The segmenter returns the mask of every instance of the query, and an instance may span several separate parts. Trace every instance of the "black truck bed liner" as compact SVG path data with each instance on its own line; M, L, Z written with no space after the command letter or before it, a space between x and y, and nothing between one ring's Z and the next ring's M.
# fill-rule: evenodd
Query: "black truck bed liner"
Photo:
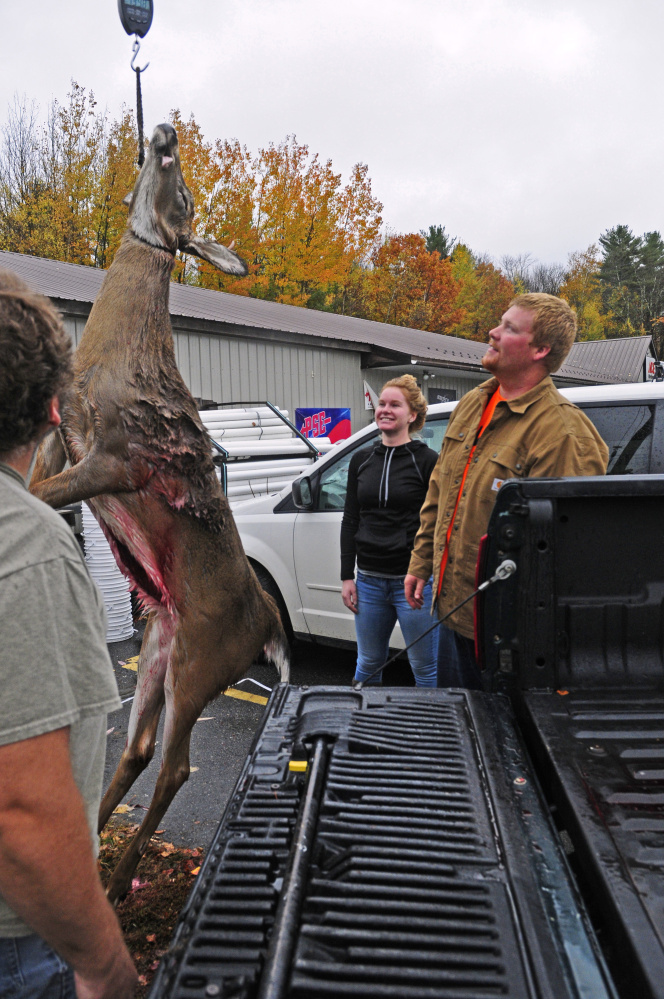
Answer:
M641 691L581 691L565 693L534 691L523 694L523 724L539 774L573 842L587 895L592 899L595 924L601 928L615 975L639 999L664 998L664 695Z
M505 557L514 559L518 570L502 587L488 591L479 608L486 665L496 689L510 691L523 735L540 781L575 849L574 867L622 995L644 999L664 999L664 543L664 478L658 476L508 482L497 498L485 547L485 572L488 577Z
M294 688L281 685L274 694L265 721L154 984L151 996L196 999L211 995L241 999L289 997L392 997L396 999L473 999L492 996L549 999L615 995L513 721L508 699L476 693L403 689ZM289 761L302 743L317 745L322 767L310 760L309 775L289 772ZM288 880L293 857L306 857L299 902L288 914L278 904L294 897L299 886ZM307 793L313 809L308 840L296 817L307 809Z

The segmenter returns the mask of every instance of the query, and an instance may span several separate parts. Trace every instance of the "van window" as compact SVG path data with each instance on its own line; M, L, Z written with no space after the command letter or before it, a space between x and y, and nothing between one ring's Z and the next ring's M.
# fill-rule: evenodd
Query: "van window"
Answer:
M321 473L318 494L318 501L316 509L320 511L343 511L345 503L349 463L354 454L359 450L364 450L375 446L378 440L378 431L366 439L357 447L349 449L335 462L327 466Z
M653 434L655 407L646 405L613 405L609 406L583 406L583 411L592 421L609 448L608 474L646 474L650 472L650 457Z
M321 473L318 492L318 500L316 508L319 511L343 511L345 503L349 463L354 454L359 450L374 447L378 440L378 432L363 441L359 447L349 449L335 462L327 466ZM438 453L441 448L449 417L445 416L428 420L420 432L413 436L422 440L432 449Z

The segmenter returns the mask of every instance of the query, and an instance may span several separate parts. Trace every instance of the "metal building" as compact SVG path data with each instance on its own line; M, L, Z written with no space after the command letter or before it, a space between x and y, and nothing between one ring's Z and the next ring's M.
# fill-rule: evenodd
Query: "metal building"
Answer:
M416 375L431 402L457 398L487 377L480 363L486 345L478 342L182 285L171 284L170 307L176 354L182 376L195 397L220 403L271 401L293 414L297 407L350 407L353 432L370 422L374 413L365 407L365 382L376 394L386 380L408 371ZM50 297L61 313L67 329L77 344L104 277L104 271L90 267L0 251L0 266L14 271L36 290ZM555 381L565 385L643 380L644 357L653 355L650 336L617 341L595 341L576 345Z

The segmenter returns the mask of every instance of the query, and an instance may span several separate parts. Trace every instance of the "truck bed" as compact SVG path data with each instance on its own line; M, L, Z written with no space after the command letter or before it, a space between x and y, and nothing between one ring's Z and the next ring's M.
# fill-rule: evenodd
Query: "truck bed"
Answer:
M592 904L593 919L601 934L615 976L627 995L637 995L642 999L662 999L664 995L664 694L624 689L558 692L530 691L523 694L523 726L541 779L572 841L577 857L575 864L579 880Z

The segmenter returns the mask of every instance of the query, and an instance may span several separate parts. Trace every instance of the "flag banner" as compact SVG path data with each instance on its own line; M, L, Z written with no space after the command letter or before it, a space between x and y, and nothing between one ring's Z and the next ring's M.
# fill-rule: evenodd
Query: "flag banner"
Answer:
M370 387L366 381L364 381L365 410L375 410L378 402L378 397L375 391Z
M351 436L350 408L296 408L295 413L295 426L306 438L327 437L334 443Z

